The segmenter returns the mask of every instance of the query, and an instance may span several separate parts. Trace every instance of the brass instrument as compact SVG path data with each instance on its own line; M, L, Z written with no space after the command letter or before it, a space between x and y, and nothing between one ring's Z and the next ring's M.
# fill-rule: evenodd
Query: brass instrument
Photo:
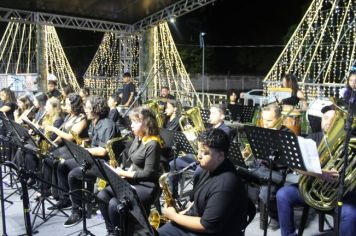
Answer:
M43 127L47 126L51 126L53 125L55 121L55 117L48 114L46 113L48 112L44 112L43 121L41 126ZM49 147L50 146L46 140L41 140L39 144L39 148L40 148L42 154L48 153ZM51 132L45 131L44 135L50 140Z
M183 133L184 133L190 143L191 143L194 150L197 150L197 138L199 134L200 133L205 130L204 123L202 119L202 117L201 112L199 107L193 107L188 110L183 114L179 120L179 124Z
M79 134L77 134L77 133L70 130L71 131L69 131L73 138L76 143L77 144L85 148L89 147L88 143L84 140L85 139L80 138Z
M339 108L336 108L336 113L331 125L324 136L324 138L318 146L318 150L321 166L323 170L329 170L334 169L340 173L341 173L343 166L343 147L346 134L344 127L345 122L347 118L347 113ZM337 201L339 181L335 182L328 182L319 178L303 175L299 180L299 189L306 203L314 208L324 211L332 210L336 205ZM356 164L355 160L356 138L351 138L348 149L349 157L347 169L345 175L345 194L351 191L356 186ZM354 117L352 127L355 128L356 124L356 120Z
M148 100L145 104L153 113L154 114L158 124L158 127L163 127L164 123L163 113L160 109L159 100L153 99L152 100Z
M179 209L173 196L170 190L169 189L168 177L171 175L177 175L182 173L186 171L192 167L197 165L198 163L197 162L193 162L181 170L176 172L168 172L161 175L159 179L159 183L161 188L164 202L168 207L174 207L177 212ZM149 220L151 226L156 229L158 229L161 223L167 223L169 220L165 217L161 216L157 210L155 209L154 209L150 211Z

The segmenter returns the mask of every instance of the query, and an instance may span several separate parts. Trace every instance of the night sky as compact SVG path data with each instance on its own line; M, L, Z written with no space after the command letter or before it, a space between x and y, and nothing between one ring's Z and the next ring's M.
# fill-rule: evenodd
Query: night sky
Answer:
M206 72L213 74L239 74L262 75L266 74L277 58L288 38L301 19L310 3L308 0L275 0L271 1L251 0L247 1L231 0L218 0L213 4L206 6L179 18L174 25L170 24L171 30L187 70L191 73L199 73L201 69L201 50L199 46L199 32L207 32L205 41L206 47ZM57 28L58 34L73 70L80 81L91 61L102 39L103 33L87 31L82 31ZM1 22L1 32L7 23Z

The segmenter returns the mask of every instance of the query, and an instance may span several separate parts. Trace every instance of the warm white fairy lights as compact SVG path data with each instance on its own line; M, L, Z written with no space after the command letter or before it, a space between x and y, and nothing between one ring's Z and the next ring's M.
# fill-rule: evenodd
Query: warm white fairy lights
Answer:
M347 0L343 1L333 0L314 0L285 48L264 80L264 88L266 92L268 87L279 87L283 73L293 73L298 77L300 86L307 96L308 100L312 100L320 96L328 97L337 94L338 88L343 87L347 74L356 58L355 52L356 36L356 21L355 16L356 8L356 4L355 0Z

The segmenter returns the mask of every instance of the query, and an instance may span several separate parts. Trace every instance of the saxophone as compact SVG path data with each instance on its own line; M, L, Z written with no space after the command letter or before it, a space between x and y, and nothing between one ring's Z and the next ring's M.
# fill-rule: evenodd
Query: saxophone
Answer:
M77 145L79 145L85 148L89 147L89 144L84 140L81 138L80 138L79 134L78 134L75 132L71 130L69 131Z
M199 163L193 162L181 170L176 172L168 172L161 175L159 179L159 184L162 191L163 199L164 203L169 207L174 207L177 212L179 208L173 196L173 195L169 189L168 177L171 175L177 175L182 173L194 166L195 166ZM165 217L160 215L158 211L156 209L152 209L149 216L149 220L150 224L153 228L158 229L161 223L165 223L170 222L168 221L170 220Z
M48 114L47 115L45 111L43 118L43 121L41 126L43 127L47 126L51 126L53 125L55 121L55 117L51 115ZM48 153L49 148L50 144L45 140L40 140L39 146L39 150L40 148L42 154L44 154ZM46 138L50 139L51 137L52 132L49 132L47 131L43 134L47 137Z
M346 112L336 108L336 113L331 125L324 136L324 138L318 146L318 150L321 166L323 170L329 170L334 169L340 173L341 173L344 164L343 159L344 152L343 151L343 147L346 134L344 128L345 121L347 118ZM336 206L338 194L339 181L335 182L327 182L319 178L303 175L299 181L299 189L306 203L314 208L323 211L327 211L331 210ZM353 190L356 185L356 161L355 157L356 149L356 138L351 138L348 149L349 155L348 164L345 175L345 194ZM355 128L356 124L356 120L354 116L352 127Z

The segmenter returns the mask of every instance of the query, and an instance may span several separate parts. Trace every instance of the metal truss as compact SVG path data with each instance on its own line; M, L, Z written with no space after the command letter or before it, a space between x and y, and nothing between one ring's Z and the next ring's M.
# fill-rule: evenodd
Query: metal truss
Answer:
M97 20L75 17L53 14L49 13L35 12L20 10L5 8L0 7L0 21L12 22L16 22L36 24L47 25L51 26L67 28L83 30L91 30L103 32L132 33L132 25L112 22Z
M173 17L175 18L181 16L211 3L215 2L217 0L181 0L176 3L169 6L160 11L153 14L133 24L133 31L138 31L145 30L153 26L158 24L163 21L165 21Z

